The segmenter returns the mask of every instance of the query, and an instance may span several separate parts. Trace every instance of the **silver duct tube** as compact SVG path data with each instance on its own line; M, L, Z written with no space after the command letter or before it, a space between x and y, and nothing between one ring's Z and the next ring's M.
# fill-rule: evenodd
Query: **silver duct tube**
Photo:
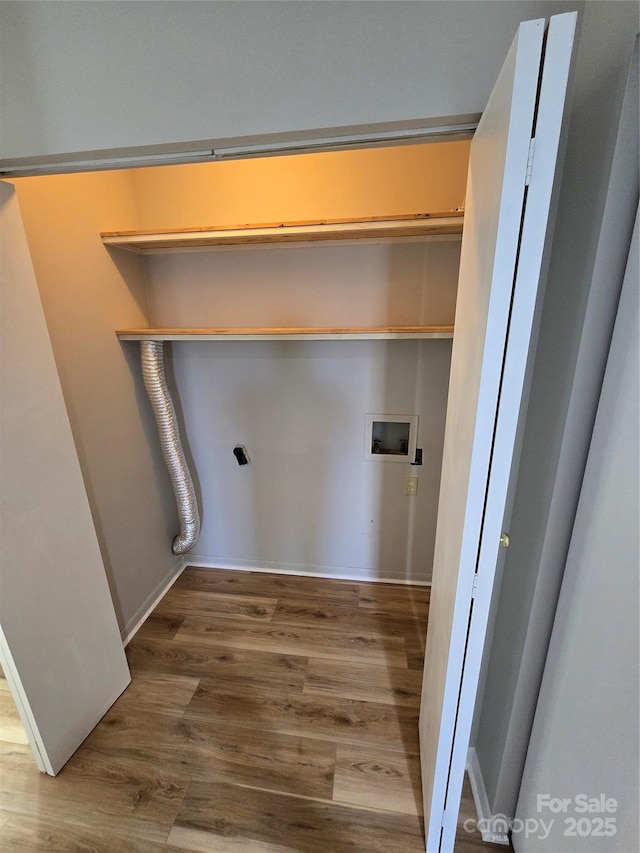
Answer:
M172 550L174 554L184 554L196 544L200 531L200 521L196 496L191 474L182 447L174 405L167 385L164 364L163 341L140 341L142 373L146 390L153 410L157 426L163 455L170 477L179 515L180 531L173 541Z

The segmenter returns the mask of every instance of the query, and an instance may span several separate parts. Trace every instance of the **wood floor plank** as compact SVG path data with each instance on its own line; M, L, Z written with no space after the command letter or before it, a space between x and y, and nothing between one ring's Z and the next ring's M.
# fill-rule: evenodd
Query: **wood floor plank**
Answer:
M150 637L156 637L164 639L169 639L173 638L181 626L184 618L180 616L160 615L154 611L145 621L136 634L134 640Z
M284 624L318 626L343 631L346 625L351 630L388 636L408 637L415 643L426 642L426 624L428 609L426 605L415 612L403 613L398 610L387 611L374 608L366 608L337 602L333 599L320 599L320 597L280 598L271 620L272 624Z
M353 853L360 850L369 853L388 853L393 849L407 853L423 853L424 847L421 821L417 817L369 811L235 786L193 782L189 786L176 821L176 827L200 831L237 844L244 838L253 842L274 843L299 853L318 853L321 849L335 853ZM221 851L225 847L210 847Z
M421 695L422 673L416 670L367 664L310 658L308 663L307 674L302 693L313 695L331 696L346 699L353 699L387 705L419 708Z
M169 767L182 778L209 780L213 779L286 792L294 792L307 796L331 798L336 749L334 743L292 734L273 732L261 727L238 726L231 720L192 716L179 719L151 713L141 716L114 708L88 738L83 748L84 755L117 756L124 760L146 763L153 768Z
M146 710L161 713L181 716L188 705L199 683L199 678L190 676L178 675L174 673L144 673L137 673L137 675L119 698L116 704L119 711L133 709L138 713L142 713Z
M340 744L337 751L333 797L334 801L412 815L421 815L423 810L420 780L420 769L419 756L415 754L408 754L387 750L382 747L375 748Z
M100 832L96 829L79 826L45 817L33 817L22 815L13 815L0 832L0 850L4 853L89 853L159 853L180 853L184 848L171 846L167 844L144 840L123 834L119 834L117 821L112 828Z
M174 821L186 790L187 779L171 772L169 768L161 772L142 761L131 761L116 754L102 755L80 749L55 778L39 773L36 768L26 768L22 765L8 767L3 758L3 769L8 770L0 775L0 807L4 810L30 817L64 822L108 832L116 825L123 834L158 842L165 840Z
M167 842L182 850L195 851L195 853L296 853L295 849L277 844L238 836L232 837L181 826L173 826Z
M359 607L366 609L375 609L390 612L400 612L406 614L423 612L428 605L430 598L430 587L420 587L390 584L369 584L360 584Z
M175 639L209 643L223 647L286 654L320 657L342 660L366 661L407 668L404 638L398 637L388 637L351 630L347 627L340 633L318 627L296 626L276 626L269 624L253 624L248 626L244 623L227 621L217 622L203 617L189 616L185 620Z
M205 781L214 779L276 791L294 793L311 797L330 798L332 793L336 750L335 744L308 738L277 733L260 729L254 730L220 722L189 717L181 724L187 740L183 755L188 761L189 772L192 778Z
M28 744L24 744L0 741L0 777L3 773L10 772L11 768L21 765L27 768L34 769L36 765L32 750Z
M374 608L358 608L358 612L353 617L351 624L363 629L370 628L380 633L394 635L401 632L405 639L406 643L424 649L426 642L426 637L428 614L428 605L403 614L398 611L390 610L386 611Z
M349 630L368 634L375 633L390 637L399 637L404 639L408 668L422 672L424 664L428 605L424 605L415 612L404 614L399 610L381 610L374 607L366 608L335 604L332 599L325 603L319 598L290 599L280 599L270 624L306 626L311 627L319 625L325 630L344 631L345 623Z
M243 695L224 691L213 679L202 679L185 714L185 723L193 718L224 720L248 728L297 735L342 743L382 744L397 750L417 751L418 737L417 727L418 709L399 707L332 697L289 694L264 689L254 694L248 691Z
M407 637L405 639L405 644L408 668L414 670L419 670L422 674L424 667L425 646L423 642Z
M0 741L12 744L28 744L28 737L18 713L13 697L4 678L0 680L4 683L4 689L0 691Z
M357 610L356 606L343 603L338 600L318 596L308 597L295 597L290 596L280 598L271 620L273 624L298 624L311 626L320 624L324 627L333 627L340 630L344 627L345 621L353 617Z
M129 665L133 673L145 671L171 673L179 672L185 675L223 680L227 683L236 682L243 684L250 682L255 691L261 686L274 687L291 692L301 692L306 675L307 657L239 649L234 649L178 639L166 642L152 638L140 638L136 636L126 649Z
M11 693L8 690L0 692L0 718L10 718L19 719L19 717L16 706Z
M55 779L39 773L28 744L0 741L0 848L3 853L89 851L96 853L176 853L189 850L211 853L412 853L424 850L417 771L419 694L430 590L270 574L188 568L126 648L134 680ZM487 848L477 833L459 826L456 853L480 853ZM5 680L0 678L0 713L10 699ZM476 813L469 795L460 817Z
M202 569L187 566L172 589L181 589L204 590L280 598L291 596L319 597L324 600L328 597L348 605L358 605L360 593L360 585L355 582L322 578L271 573L234 571L217 569Z
M182 777L189 778L190 765L183 753L187 739L182 722L183 717L151 712L136 713L134 709L122 709L116 704L109 711L87 738L76 755L82 755L87 752L92 756L97 754L106 759L111 756L156 770L168 770Z
M24 744L28 744L28 738L25 730L20 720L7 718L0 718L0 741L11 743Z
M159 615L165 615L171 617L181 617L189 615L213 616L217 618L225 618L230 617L241 620L270 620L279 599L272 597L260 597L252 595L240 595L229 592L210 591L201 589L196 592L188 589L172 588L159 604L154 612Z

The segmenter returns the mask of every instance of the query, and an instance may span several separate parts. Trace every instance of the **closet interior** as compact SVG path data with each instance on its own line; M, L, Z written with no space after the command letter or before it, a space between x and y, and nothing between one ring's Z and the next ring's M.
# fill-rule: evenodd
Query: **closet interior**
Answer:
M139 340L163 341L167 373L201 514L201 536L186 558L190 565L274 571L363 580L429 583L431 572L464 205L469 141L404 146L107 172L16 179L15 183L60 378L118 618L124 633L132 629L150 595L176 563L169 546L177 530L175 505L140 373ZM238 465L236 447L245 449L248 464Z

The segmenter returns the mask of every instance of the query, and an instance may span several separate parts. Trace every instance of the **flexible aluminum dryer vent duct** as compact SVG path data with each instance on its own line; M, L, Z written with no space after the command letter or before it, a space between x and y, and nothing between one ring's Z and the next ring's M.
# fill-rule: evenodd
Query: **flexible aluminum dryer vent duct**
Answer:
M184 554L196 544L200 531L200 521L196 497L192 479L182 446L173 402L166 381L164 362L163 341L140 341L141 363L144 382L153 410L158 430L163 455L170 477L176 501L180 524L180 531L173 541L171 550L176 554Z

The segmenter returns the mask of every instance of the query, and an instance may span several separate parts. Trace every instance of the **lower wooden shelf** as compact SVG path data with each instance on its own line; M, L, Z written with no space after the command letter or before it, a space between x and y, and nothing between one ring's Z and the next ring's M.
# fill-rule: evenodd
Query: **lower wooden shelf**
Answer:
M115 333L121 341L227 341L304 340L382 340L405 339L449 339L453 337L453 325L444 326L399 326L348 328L194 328L188 329L174 328L132 329L119 330Z

